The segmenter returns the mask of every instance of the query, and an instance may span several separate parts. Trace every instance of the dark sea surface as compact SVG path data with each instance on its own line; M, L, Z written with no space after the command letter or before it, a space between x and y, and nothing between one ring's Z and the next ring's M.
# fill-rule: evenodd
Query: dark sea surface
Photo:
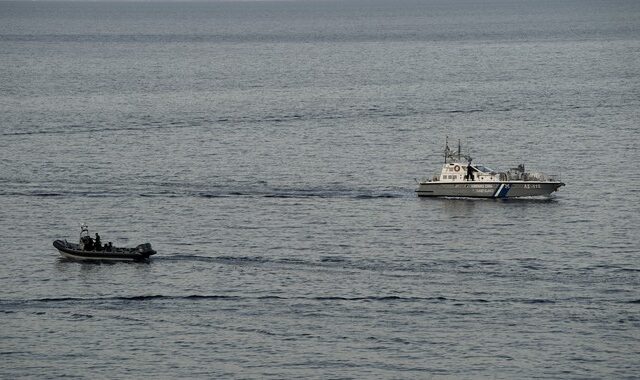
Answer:
M425 379L452 378L637 379L640 374L640 128L640 2L587 0L533 1L411 1L354 0L350 1L206 2L0 2L0 378L210 378ZM445 137L469 147L477 162L503 170L524 162L528 169L560 175L566 186L548 199L500 200L418 199L414 179L430 176L440 169ZM52 245L54 239L76 240L83 222L119 247L150 241L158 253L149 264L86 264L62 260Z

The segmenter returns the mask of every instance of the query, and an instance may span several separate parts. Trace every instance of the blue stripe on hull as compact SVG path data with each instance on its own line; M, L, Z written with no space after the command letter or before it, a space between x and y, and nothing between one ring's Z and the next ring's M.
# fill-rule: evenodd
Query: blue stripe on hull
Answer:
M511 185L509 184L504 184L501 191L499 192L498 197L501 198L506 197L511 187Z
M500 184L497 188L493 195L493 197L498 198L502 198L506 197L511 187L511 185L509 184Z

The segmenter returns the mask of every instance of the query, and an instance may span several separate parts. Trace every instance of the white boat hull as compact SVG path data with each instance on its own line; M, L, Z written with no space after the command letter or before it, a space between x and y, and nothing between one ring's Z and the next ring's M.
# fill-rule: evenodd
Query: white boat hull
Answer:
M524 197L547 196L560 188L565 183L554 181L510 181L488 182L477 182L471 181L457 182L432 181L428 182L420 182L416 192L419 197L464 197L487 198L505 198Z

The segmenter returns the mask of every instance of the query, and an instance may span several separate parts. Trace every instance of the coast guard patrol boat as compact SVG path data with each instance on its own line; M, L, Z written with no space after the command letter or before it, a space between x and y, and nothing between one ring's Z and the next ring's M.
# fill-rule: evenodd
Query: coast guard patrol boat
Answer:
M459 140L458 149L456 153L449 148L447 139L444 155L444 162L441 172L430 179L424 179L418 182L417 195L421 197L465 197L498 198L528 197L537 196L546 196L566 185L553 176L538 172L526 172L523 164L504 172L497 172L482 165L472 163L471 156L462 154Z

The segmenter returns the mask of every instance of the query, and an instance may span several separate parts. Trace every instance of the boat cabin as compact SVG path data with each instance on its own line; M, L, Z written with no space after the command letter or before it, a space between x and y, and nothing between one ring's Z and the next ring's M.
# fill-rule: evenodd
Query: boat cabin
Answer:
M457 152L453 152L449 147L447 142L444 154L444 164L440 173L435 175L431 181L448 182L465 182L469 181L478 182L493 182L501 180L504 175L482 165L476 164L472 164L472 159L470 155L466 154L462 154L460 142L458 142L458 148Z
M463 182L472 181L476 182L499 181L501 173L496 172L493 170L482 165L475 165L468 162L467 163L461 162L444 163L440 174L433 177L433 181L450 182Z

